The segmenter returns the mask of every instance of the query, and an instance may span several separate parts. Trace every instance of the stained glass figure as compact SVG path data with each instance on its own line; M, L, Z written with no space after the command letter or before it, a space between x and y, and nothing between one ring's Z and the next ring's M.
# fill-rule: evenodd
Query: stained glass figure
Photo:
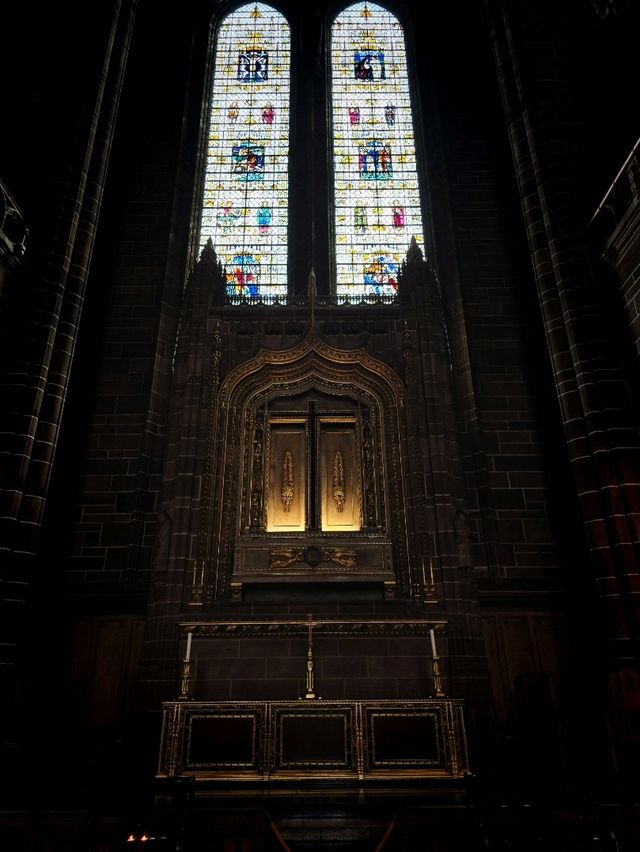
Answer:
M382 50L375 51L369 48L364 48L361 50L356 50L354 56L354 71L355 79L367 81L377 78L384 79L386 75L384 53Z
M271 209L265 205L257 209L257 221L260 234L267 234L271 223Z
M403 206L393 206L392 209L392 224L394 228L404 228L405 222L405 212Z
M290 29L283 15L265 3L252 2L241 6L223 19L217 31L200 235L200 249L211 238L217 254L227 273L227 291L232 302L248 298L267 300L287 295L288 172L290 89Z
M334 218L336 291L339 298L356 300L393 295L397 289L398 272L413 236L422 248L424 241L404 33L401 24L391 12L373 2L357 2L346 7L334 20L331 32L331 65L334 195ZM358 106L360 121L354 122L351 111Z
M380 255L365 263L363 270L363 282L367 287L372 289L375 294L383 294L386 287L391 287L395 292L397 288L398 265L394 257L390 256Z
M230 294L238 297L257 296L259 292L260 264L252 254L245 255L237 255L232 258L232 266L228 269L226 274L227 280L227 286Z
M238 61L238 80L242 82L256 82L260 83L267 80L268 76L268 55L267 51L261 50L248 50L239 54Z
M246 141L233 146L232 149L232 169L233 173L239 180L248 181L255 181L263 179L264 166L264 146L253 144Z
M217 216L217 222L223 232L228 233L232 230L235 224L241 216L240 211L233 209L233 201L226 201L222 206Z
M360 147L358 155L358 165L360 178L367 180L390 180L392 177L392 170L391 153L389 147L384 143L378 140L370 140L365 145Z

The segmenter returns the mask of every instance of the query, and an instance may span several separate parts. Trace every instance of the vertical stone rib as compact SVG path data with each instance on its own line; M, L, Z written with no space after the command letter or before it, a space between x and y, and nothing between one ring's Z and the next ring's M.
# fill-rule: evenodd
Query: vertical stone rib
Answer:
M506 4L499 0L486 0L494 51L550 358L571 462L600 589L609 639L615 640L612 655L621 659L637 653L640 589L637 567L639 552L632 486L639 481L640 438L632 413L627 384L612 336L607 334L597 282L592 277L584 235L570 203L576 187L571 175L575 153L567 142L547 90L547 103L543 103L532 79L523 80L521 57L526 46L517 45ZM544 18L545 10L536 8L538 25ZM556 21L555 9L548 19ZM561 89L562 81L553 84Z
M5 553L3 560L11 572L7 585L7 596L15 605L25 600L30 579L31 563L36 550L69 380L98 220L120 96L123 83L137 0L116 0L93 110L88 127L84 153L66 209L60 211L58 239L46 261L43 279L38 286L44 307L39 314L35 307L27 325L33 330L31 347L9 375L6 390L12 401L12 434L5 433L7 464L2 494Z

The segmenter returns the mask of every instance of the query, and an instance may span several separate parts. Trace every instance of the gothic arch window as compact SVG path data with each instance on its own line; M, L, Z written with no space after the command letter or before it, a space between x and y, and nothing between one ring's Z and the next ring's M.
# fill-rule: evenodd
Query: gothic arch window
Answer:
M287 291L287 231L290 88L290 28L283 15L264 3L251 3L240 7L223 19L217 32L200 235L200 248L210 237L226 273L228 295L232 301L256 298L265 302L285 296Z
M421 247L424 242L404 34L401 24L389 11L374 3L360 2L349 6L334 19L331 35L332 118L334 161L334 220L336 287L338 298L347 301L393 295L397 290L398 271L413 236Z

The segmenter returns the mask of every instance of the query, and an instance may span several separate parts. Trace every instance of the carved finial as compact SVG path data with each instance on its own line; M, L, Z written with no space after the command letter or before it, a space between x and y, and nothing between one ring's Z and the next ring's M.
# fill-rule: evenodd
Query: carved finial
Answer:
M316 282L316 278L315 273L313 267L312 267L309 274L308 283L308 295L309 301L312 306L315 305L316 297L317 293Z
M425 282L429 271L429 265L424 256L422 248L419 245L414 235L410 242L405 260L402 263L398 280L398 288L401 295L406 296L418 286Z
M316 275L312 266L308 280L308 288L307 292L309 304L311 309L311 328L313 329L315 325L315 309L317 293L316 284Z
M199 259L194 268L192 278L197 290L202 288L214 294L216 301L219 302L223 299L226 288L225 275L224 271L215 251L211 238L209 238L203 248Z
M212 239L209 237L202 251L199 259L199 263L204 265L217 266L218 260L213 244Z
M418 244L415 236L412 236L407 255L407 263L422 262L424 258L423 252Z

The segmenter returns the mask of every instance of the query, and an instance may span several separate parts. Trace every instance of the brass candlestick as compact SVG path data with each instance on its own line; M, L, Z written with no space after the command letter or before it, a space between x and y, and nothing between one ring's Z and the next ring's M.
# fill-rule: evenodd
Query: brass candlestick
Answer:
M191 660L185 658L183 661L183 666L179 699L184 701L192 699L189 693L191 674Z
M423 588L422 603L427 604L434 604L438 602L435 591L435 586L427 586Z
M440 671L439 662L440 658L436 656L432 658L432 666L434 685L433 697L438 698L443 698L447 696L442 687L442 679Z
M310 645L307 651L307 661L306 684L306 690L305 699L315 699L314 674L314 666L312 648Z
M314 682L314 667L312 643L312 615L309 613L308 620L308 643L307 652L306 675L306 690L305 699L315 699L316 696Z
M421 565L422 581L422 603L437 603L432 558L429 556L428 571L428 577L425 568L425 561L423 556Z
M442 677L440 670L440 658L437 652L434 629L431 627L429 631L432 654L432 667L434 686L433 697L438 698L443 698L447 696L443 689Z
M179 700L190 700L189 692L191 675L191 649L193 633L190 630L187 635L187 640L185 654L183 661L183 665Z

